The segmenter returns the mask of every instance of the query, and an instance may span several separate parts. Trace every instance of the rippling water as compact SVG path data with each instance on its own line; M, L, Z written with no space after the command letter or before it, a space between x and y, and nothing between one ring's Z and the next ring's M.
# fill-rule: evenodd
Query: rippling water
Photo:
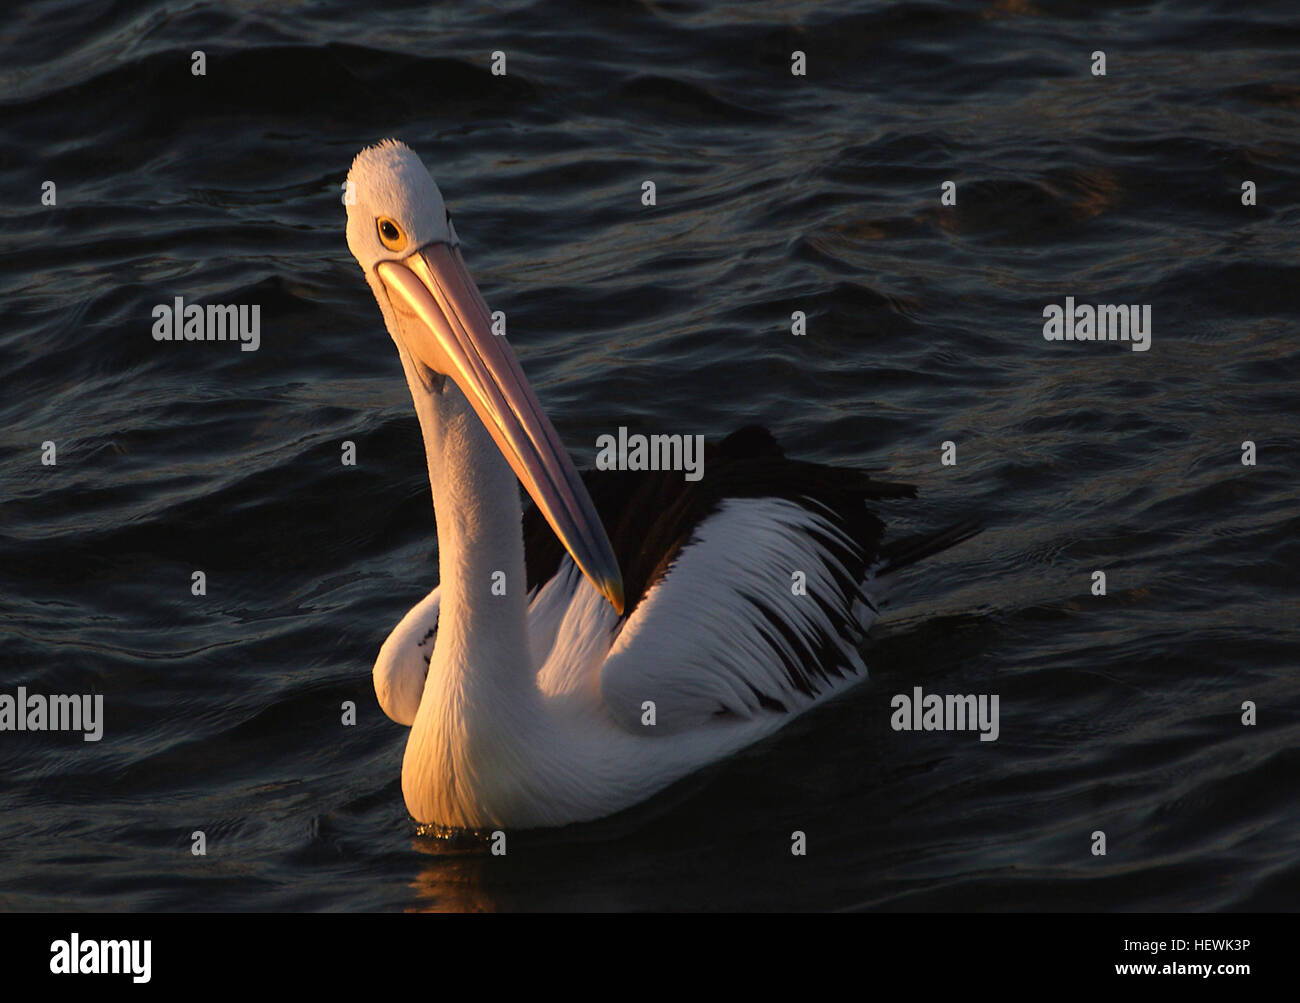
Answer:
M1297 624L1300 98L1295 59L1300 27L1291 4L637 2L470 5L111 3L53 0L6 13L0 49L0 692L103 693L105 737L0 733L0 905L12 909L1294 909L1299 889ZM424 156L455 213L467 260L567 444L585 465L598 435L622 426L720 436L747 422L767 423L794 456L882 468L922 486L922 501L883 506L900 532L978 513L986 534L912 571L869 646L872 681L624 816L558 831L514 834L505 859L475 841L420 837L404 809L398 778L405 731L379 712L368 671L390 627L436 580L433 527L418 427L394 348L344 240L340 184L358 148L395 134ZM1152 304L1152 349L1044 342L1042 309L1071 295L1081 302ZM261 305L261 349L153 341L151 308L174 299ZM1000 694L1001 738L890 730L890 697L919 685L929 692ZM808 857L790 857L791 830L808 833ZM807 311L809 336L789 335L792 311ZM1108 572L1108 596L1089 594L1093 570ZM342 701L357 702L357 727L340 727ZM207 572L207 597L189 594L193 569ZM358 466L340 465L341 441L357 443ZM807 53L807 77L789 73L791 51ZM207 857L190 854L191 831L207 833ZM1241 181L1257 183L1258 206L1241 205ZM957 443L957 466L939 464L942 441ZM657 182L658 206L641 207L645 179ZM507 77L489 72L492 51L507 53ZM1090 74L1093 50L1107 52L1107 76ZM1093 831L1107 832L1107 856L1089 853ZM952 180L959 204L940 205L940 184ZM1245 439L1257 443L1258 465L1239 462ZM1245 700L1258 704L1258 725L1240 724ZM42 442L56 442L57 466L41 465ZM40 204L45 180L57 183L57 206Z

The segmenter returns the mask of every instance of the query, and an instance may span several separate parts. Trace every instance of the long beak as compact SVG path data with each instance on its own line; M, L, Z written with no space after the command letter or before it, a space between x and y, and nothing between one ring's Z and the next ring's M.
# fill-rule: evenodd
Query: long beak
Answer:
M402 324L403 341L409 351L431 370L454 379L516 474L582 572L621 614L624 606L622 577L607 536L589 495L559 439L531 389L504 337L492 335L489 309L467 271L458 249L443 243L431 243L401 261L382 261L377 269Z

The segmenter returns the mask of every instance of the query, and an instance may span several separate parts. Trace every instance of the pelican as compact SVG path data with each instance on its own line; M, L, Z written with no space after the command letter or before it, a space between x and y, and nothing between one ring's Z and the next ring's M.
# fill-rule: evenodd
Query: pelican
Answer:
M346 235L398 351L420 423L436 520L440 584L404 616L383 644L372 672L378 701L389 718L410 728L400 775L406 807L417 822L473 830L556 826L599 818L641 802L689 773L751 744L867 676L858 650L891 573L974 534L970 522L884 544L883 527L866 502L915 495L910 485L875 480L861 472L788 459L765 429L748 427L705 449L704 477L692 483L679 472L593 471L579 476L470 276L444 197L416 153L394 139L361 150L351 168ZM525 515L517 480L536 504Z

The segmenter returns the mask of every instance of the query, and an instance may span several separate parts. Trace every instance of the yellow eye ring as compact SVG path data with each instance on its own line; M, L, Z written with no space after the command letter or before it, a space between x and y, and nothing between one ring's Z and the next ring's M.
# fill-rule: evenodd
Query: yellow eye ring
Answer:
M385 247L393 251L400 251L404 249L407 243L407 237L398 224L389 217L378 217L376 222L379 238Z

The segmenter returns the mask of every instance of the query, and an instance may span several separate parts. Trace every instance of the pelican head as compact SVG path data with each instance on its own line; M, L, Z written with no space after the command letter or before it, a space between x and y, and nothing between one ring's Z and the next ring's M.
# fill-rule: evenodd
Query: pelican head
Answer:
M386 140L359 153L348 175L347 241L374 294L404 364L413 393L444 394L449 378L464 396L581 571L620 613L623 607L622 576L593 503L557 435L533 393L504 337L493 334L490 312L462 260L459 241L439 189L418 156L401 142Z

